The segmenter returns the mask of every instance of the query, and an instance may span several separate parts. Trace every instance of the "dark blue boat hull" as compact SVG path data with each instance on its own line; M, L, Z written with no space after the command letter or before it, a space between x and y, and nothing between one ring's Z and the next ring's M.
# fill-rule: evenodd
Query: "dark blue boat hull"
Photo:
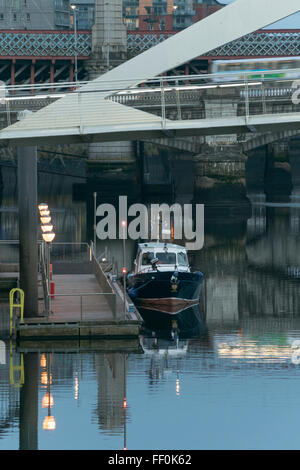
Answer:
M203 279L203 274L200 272L168 272L158 272L141 273L134 275L128 276L128 293L133 302L139 307L155 307L166 313L173 314L184 308L199 302L200 292Z

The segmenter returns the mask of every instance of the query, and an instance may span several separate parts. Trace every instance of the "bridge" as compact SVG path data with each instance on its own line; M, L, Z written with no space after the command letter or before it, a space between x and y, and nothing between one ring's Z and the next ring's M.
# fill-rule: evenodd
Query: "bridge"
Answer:
M6 89L7 96L2 99L8 126L11 122L10 107L12 103L26 100L22 94L27 92L27 102L48 104L52 100L56 101L35 113L3 130L0 135L2 139L10 142L14 139L26 139L26 143L49 143L54 135L57 143L88 143L100 141L139 140L150 138L181 138L193 135L242 134L283 131L299 131L299 123L300 119L297 89L297 81L293 78L280 78L282 72L278 71L278 78L273 78L277 73L273 71L256 74L253 79L253 73L245 74L242 81L237 74L231 74L229 81L228 76L212 75L173 76L142 81L138 87L124 88L125 80L120 88L120 83L101 83L89 82L74 90L75 84L59 85L67 87L67 94L55 93L51 94L51 83L34 88L10 87ZM68 119L64 119L64 113L68 114ZM13 96L14 92L22 95ZM295 70L295 77L299 73Z
M89 79L88 65L92 51L92 31L78 31L76 49L73 31L44 30L40 31L32 30L0 30L0 78L8 85L52 82L67 81L72 82L74 78L74 67L75 57L77 53L78 65L78 76L81 81ZM234 59L274 57L288 57L299 56L300 44L300 30L258 30L215 48L169 70L168 74L175 75L184 74L188 75L208 72L210 62L215 59ZM169 31L127 31L127 52L129 57L139 54L175 35L179 32L173 30Z
M272 8L269 0L265 0L265 7L261 8L261 2L255 0L249 13L244 0L240 0L224 8L113 69L77 90L77 94L70 94L34 114L2 131L0 135L0 140L25 139L28 145L34 141L44 141L55 136L58 141L88 142L108 140L136 140L148 134L157 139L171 134L172 138L196 134L212 134L254 131L260 132L279 129L296 130L299 125L299 115L293 103L288 106L289 112L276 111L270 115L264 107L265 92L259 98L261 111L251 113L249 88L254 84L246 77L244 86L240 83L225 84L217 86L213 83L205 84L206 90L215 93L215 99L219 99L219 88L224 87L226 91L224 98L229 106L233 96L243 91L245 95L244 109L241 115L232 117L232 113L221 118L191 119L185 120L179 115L177 120L166 119L165 98L166 92L164 82L160 79L161 90L162 116L157 116L123 104L111 99L112 86L117 91L125 90L141 84L149 83L149 80L177 66L254 32L265 26L299 10L299 4L294 0ZM294 84L290 80L285 84L287 89L294 89ZM261 12L258 19L255 13L256 6ZM233 24L236 19L236 24L230 30L226 25ZM253 82L260 86L261 80ZM211 34L217 28L218 34ZM244 15L245 22L241 21Z

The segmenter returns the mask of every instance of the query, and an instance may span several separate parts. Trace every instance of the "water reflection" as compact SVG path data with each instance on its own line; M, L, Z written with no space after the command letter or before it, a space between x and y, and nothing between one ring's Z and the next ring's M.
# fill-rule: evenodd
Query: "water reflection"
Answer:
M9 324L6 304L1 305L0 331L6 347L1 342L0 379L0 449L55 449L192 448L299 448L297 412L300 392L299 369L292 346L300 337L299 241L300 231L300 193L296 188L288 202L275 203L267 201L263 194L249 194L253 211L251 218L209 219L205 226L205 244L203 249L189 254L192 265L205 273L205 282L199 305L187 309L174 318L152 309L140 310L146 322L141 333L142 350L138 354L137 350L121 343L92 342L87 344L65 343L55 346L17 345L12 349L6 339ZM62 240L88 240L93 211L86 201L73 202L71 185L65 191L62 181L58 184L43 180L49 191L48 203L54 208ZM15 201L5 188L1 215L6 238L17 238ZM106 247L121 265L122 244L117 241L99 242L99 253ZM127 259L130 264L135 255L135 241L127 243ZM24 382L20 370L11 368L21 366L23 356ZM185 432L178 434L178 421ZM14 257L13 252L7 252L7 259Z

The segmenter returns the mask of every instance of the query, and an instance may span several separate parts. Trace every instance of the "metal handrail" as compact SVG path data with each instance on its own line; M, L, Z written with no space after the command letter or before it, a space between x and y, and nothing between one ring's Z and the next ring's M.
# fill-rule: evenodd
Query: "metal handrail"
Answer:
M5 86L5 91L17 90L22 92L22 90L31 92L37 89L43 90L41 89L69 88L71 93L75 94L73 90L75 86L80 93L105 92L126 91L126 88L120 87L120 84L130 84L128 90L132 91L135 89L141 91L138 85L131 85L133 80L131 79L113 79L108 81L102 81L98 83L97 80L77 82L70 82L34 84L10 85ZM242 82L245 80L252 81L256 81L258 80L253 78L253 72L235 71L233 72L191 75L182 75L164 76L163 79L164 83L172 83L175 81L182 81L186 83L192 81L200 80L203 81L210 81L215 78L220 79L219 81L220 85L223 84L222 77L232 77L233 82ZM263 80L274 80L274 77L268 78L268 75L272 75L282 73L287 71L300 74L299 68L280 69L254 72L255 73L263 76ZM148 79L136 77L134 80L136 84L148 84L146 83L156 84L159 88L162 77L158 76L153 78L149 77ZM93 84L96 88L87 87L83 89L79 87ZM279 78L275 81L283 81L288 79L286 78ZM109 85L109 88L108 88L104 85ZM236 76L238 79L234 80Z

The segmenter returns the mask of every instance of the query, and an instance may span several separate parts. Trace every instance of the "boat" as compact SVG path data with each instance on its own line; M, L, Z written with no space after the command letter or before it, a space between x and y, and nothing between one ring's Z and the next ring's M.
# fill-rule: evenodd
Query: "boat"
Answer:
M203 274L199 271L192 271L188 261L187 253L185 247L171 243L149 242L147 243L139 243L133 272L128 274L127 281L127 286L128 295L137 307L148 308L168 315L176 315L184 309L199 303L200 292L203 279Z

